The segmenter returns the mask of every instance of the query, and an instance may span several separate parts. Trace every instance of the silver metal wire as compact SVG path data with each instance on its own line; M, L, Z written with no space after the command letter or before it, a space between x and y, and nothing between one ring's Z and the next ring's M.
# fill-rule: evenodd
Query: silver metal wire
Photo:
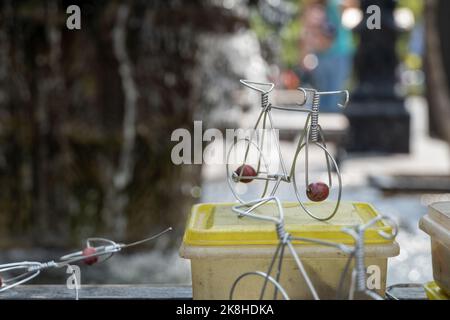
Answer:
M262 93L261 96L261 104L262 108L267 108L269 104L269 100L268 93Z
M325 154L327 165L327 169L329 182L329 186L332 187L331 171L331 167L329 161L330 159L335 171L336 175L338 179L338 184L337 199L334 208L331 213L324 217L320 217L316 215L305 206L301 196L296 177L296 172L294 166L291 172L294 189L295 194L298 200L300 205L305 212L310 216L315 219L321 221L326 221L331 219L335 216L338 211L340 205L342 194L342 180L339 168L335 160L323 144L316 142L314 144L321 149L322 149ZM305 186L307 187L309 184L309 143L307 138L305 143L301 144L296 153L294 159L294 165L297 161L297 159L302 149L305 149ZM310 127L306 127L306 136L310 135L309 134Z
M95 250L92 254L84 255L82 250L65 255L56 260L52 260L47 262L24 261L14 263L0 264L0 293L27 282L38 276L43 270L54 268L62 268L90 258L105 256L109 258L114 254L125 248L138 245L155 239L172 230L172 228L168 228L155 235L142 240L127 244L117 243L111 240L103 238L89 238L86 242L87 247L94 248ZM13 273L15 274L12 276L4 276ZM76 294L78 297L78 290ZM96 246L95 244L101 244Z
M312 142L317 142L318 140L318 124L319 112L320 96L318 92L314 92L313 97L313 99L311 111L311 115L310 134L310 138Z
M364 224L351 227L343 228L342 231L352 236L354 240L354 246L317 239L291 236L285 229L284 216L284 211L281 201L276 197L269 197L255 200L246 203L236 205L231 208L240 218L249 218L272 222L274 223L276 232L279 242L269 265L267 272L258 271L245 273L237 278L232 284L230 292L230 299L233 299L235 290L240 281L250 275L257 275L265 278L260 295L260 301L264 298L266 288L269 282L273 284L275 288L274 295L275 300L279 291L285 299L289 299L288 294L279 281L280 279L285 247L289 250L299 270L301 276L305 281L311 294L313 299L320 300L315 288L304 267L302 262L291 241L302 241L335 248L343 252L343 254L348 255L348 259L345 265L338 283L336 293L336 298L340 299L344 285L352 260L355 261L351 276L351 280L348 298L353 299L356 293L361 293L372 299L379 300L383 298L375 292L368 289L366 285L366 278L365 255L364 237L366 230L382 220L388 221L392 226L392 234L378 229L378 233L385 239L394 239L398 233L398 229L396 225L389 217L383 216L379 216L371 220ZM273 201L276 206L276 215L262 215L254 212L255 210ZM278 260L275 279L271 276L277 260Z
M246 86L263 94L265 94L269 93L274 89L275 85L272 83L258 82L247 80L241 79L240 82L245 86ZM260 87L266 87L269 89L265 90Z
M262 148L250 139L246 139L247 143L247 148L242 166L246 164L250 146L256 147L260 158L256 176L243 176L243 169L238 175L230 170L230 156L234 144L228 154L226 167L227 171L228 183L235 197L241 203L231 208L241 218L245 217L267 221L274 223L276 232L279 242L266 273L259 271L245 273L236 279L231 288L230 299L232 299L237 285L243 278L252 275L266 277L259 297L262 299L269 281L275 286L274 299L280 291L285 299L289 298L279 282L284 254L286 248L290 251L301 275L305 281L311 294L314 299L320 299L292 243L295 240L304 241L321 245L335 247L349 256L338 284L336 298L340 297L352 260L356 261L351 275L351 283L348 298L353 299L355 293L362 293L373 299L382 299L377 293L367 289L366 279L364 235L367 229L382 219L391 220L386 217L378 217L363 225L342 229L354 238L354 248L347 245L309 238L293 237L286 231L284 221L284 212L281 202L275 195L277 189L282 181L294 184L294 190L300 205L307 214L320 221L326 221L334 217L338 210L340 204L342 192L342 181L338 166L334 158L327 149L323 133L319 123L320 103L320 95L344 94L344 102L337 105L343 109L349 102L349 91L334 91L320 92L313 89L297 88L303 95L303 101L297 104L297 108L276 106L270 104L268 94L274 89L274 84L241 80L242 84L261 93L261 112L254 127L256 129L262 120L262 128L266 130L266 122L268 118L270 129L273 129L273 121L270 113L271 109L304 112L308 113L303 131L298 143L290 173L288 174L285 166L278 141L276 141L277 151L282 166L282 174L269 174L267 164ZM325 217L317 217L303 204L296 179L295 168L301 151L305 149L305 184L307 189L309 185L309 150L310 142L324 152L327 167L329 188L332 186L331 168L334 167L338 180L338 194L336 204L331 212ZM264 192L260 199L246 201L237 194L234 186L243 179L260 180L266 181ZM270 202L275 202L278 214L274 216L267 216L256 214L254 210ZM389 234L383 231L379 231L380 235L387 239L394 239L398 231L393 222L393 233ZM308 92L312 95L311 109L299 108L305 105L308 100ZM275 182L269 197L265 197L270 180ZM264 176L260 176L260 160L266 165ZM275 279L270 276L278 259ZM269 88L264 90L256 85Z
M275 85L271 83L258 82L246 80L240 80L241 83L251 89L258 91L261 95L261 111L255 124L254 129L256 130L261 122L264 133L267 127L273 132L274 126L270 110L275 109L287 111L307 112L308 114L300 139L299 139L291 168L289 172L288 171L283 158L280 145L277 139L274 139L277 152L281 167L281 173L269 173L268 164L264 156L264 142L260 146L249 138L243 161L241 167L247 164L249 150L252 145L257 148L257 151L260 158L256 172L256 176L248 177L243 176L243 169L238 175L230 169L230 155L239 142L234 143L228 153L226 167L228 184L234 196L240 203L244 203L248 200L240 196L236 190L237 184L243 180L262 180L266 182L261 198L265 197L268 190L270 181L275 181L268 196L275 196L277 190L281 182L293 183L296 196L303 211L313 218L321 221L325 221L334 217L338 210L340 204L342 191L342 181L339 169L335 160L331 154L327 149L323 133L319 123L320 103L320 95L326 95L339 94L344 95L344 102L337 106L345 108L349 101L349 95L348 91L334 91L320 92L314 89L304 88L297 88L302 94L302 99L297 108L293 107L284 107L272 105L269 101L269 93L273 90ZM338 181L338 186L336 205L333 210L323 217L319 217L306 208L300 195L299 187L295 178L295 173L296 163L302 150L305 151L305 191L309 186L309 152L310 142L319 147L324 153L328 177L328 188L333 187L332 172L333 165ZM301 108L309 101L308 96L312 97L311 108ZM265 164L264 173L260 172L260 164L261 161Z
M396 223L389 217L380 215L364 224L348 228L344 228L342 231L353 237L354 241L353 256L354 256L355 264L351 279L351 289L349 292L349 298L350 300L354 298L355 293L361 293L371 298L378 300L384 299L379 294L367 288L367 280L365 262L365 244L364 240L366 230L383 220L389 223L392 227L392 233L387 233L381 229L377 231L380 236L388 240L394 239L398 233L398 228ZM341 275L345 278L345 274ZM348 272L345 269L344 273Z
M268 173L269 169L267 162L264 155L261 152L259 146L255 142L250 140L246 138L247 139L239 139L228 152L226 166L227 182L235 198L241 203L245 203L246 199L241 198L238 192L235 187L236 183L242 179L248 178L259 180L265 180L264 184L264 188L261 193L260 197L265 197L269 185L269 181L274 180L269 178L267 179L261 176L261 171L259 170L257 171L258 175L255 177L250 177L242 176L244 170L241 170L240 175L236 175L234 171L231 170L230 165L232 163L231 156L233 151L233 147L237 146L241 142L247 142L247 150L252 146L256 148L261 155L260 160L263 164L264 168L263 168L265 173ZM244 159L244 163L247 161ZM246 154L245 158L248 156Z
M283 246L287 246L297 265L301 276L303 277L314 299L318 300L319 298L315 289L295 249L291 244L290 235L285 231L284 224L284 212L281 201L276 197L271 196L263 199L254 200L244 204L233 206L232 209L240 217L248 217L265 221L269 221L275 223L278 236ZM254 213L255 210L261 206L270 202L275 202L277 209L278 215L274 216L266 216ZM230 296L233 296L234 289L242 277L239 277L233 284ZM273 257L273 261L277 260L279 249ZM281 271L281 263L280 261L278 272L279 274ZM267 275L270 276L271 269L273 265L273 262ZM281 286L281 285L275 285L279 291ZM274 284L275 279L268 279Z
M282 294L284 299L286 300L290 300L290 299L283 287L279 284L279 282L269 275L263 272L259 271L254 271L256 272L248 272L243 274L237 278L235 282L234 282L230 291L230 295L229 299L233 301L234 293L235 289L238 283L244 278L248 276L253 275L264 277L266 281L270 281L281 293Z
M31 280L39 275L41 271L44 267L44 265L38 262L34 262L24 261L24 262L4 264L0 266L0 277L2 273L20 271L19 275L14 276L10 278L2 278L0 290L2 292L14 287L22 284Z

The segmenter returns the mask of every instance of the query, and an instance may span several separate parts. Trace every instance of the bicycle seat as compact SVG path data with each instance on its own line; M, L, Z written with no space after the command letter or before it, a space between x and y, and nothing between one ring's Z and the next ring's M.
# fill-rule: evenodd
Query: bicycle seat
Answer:
M271 92L274 88L275 87L274 83L270 83L256 82L248 80L245 80L241 79L240 82L241 83L247 87L262 93L262 94L266 94ZM263 89L264 87L268 87L270 89L265 90ZM262 86L263 88L261 88L254 85Z

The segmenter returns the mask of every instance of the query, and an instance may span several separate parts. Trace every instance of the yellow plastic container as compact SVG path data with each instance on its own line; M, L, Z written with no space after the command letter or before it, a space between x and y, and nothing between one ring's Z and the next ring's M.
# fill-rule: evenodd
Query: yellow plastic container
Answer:
M218 204L201 204L194 206L188 221L180 252L181 256L191 260L193 295L194 299L228 299L232 284L242 273L256 271L267 271L270 261L273 256L278 240L273 223L252 219L247 217L239 218L232 212L230 203L220 203ZM321 222L311 218L300 208L298 203L283 203L287 231L294 236L313 238L352 245L354 239L342 232L342 228L366 222L378 215L374 208L366 203L357 203L343 202L333 220ZM338 249L298 241L293 243L321 299L331 299L335 297L340 277L348 257ZM391 232L391 227L379 221L375 226L366 231L366 266L375 265L379 271L379 294L384 295L386 278L387 258L399 254L399 247L395 241L385 239L378 234L380 230ZM308 299L312 298L292 256L286 251L280 281L291 299ZM256 277L248 277L239 284L235 292L235 299L258 299L264 279ZM317 213L334 208L334 203L307 203L308 209ZM257 209L259 214L272 215L277 213L273 204L267 204ZM266 290L267 298L271 297L271 290ZM344 292L348 290L349 280L344 287Z
M426 284L425 283L424 287L426 294L429 300L450 300L450 297L446 295L444 291L434 282L430 282Z
M440 203L435 203L429 206L428 214L422 217L419 223L419 227L425 232L430 235L431 241L432 260L433 268L433 277L438 286L448 295L450 295L450 202L438 202Z

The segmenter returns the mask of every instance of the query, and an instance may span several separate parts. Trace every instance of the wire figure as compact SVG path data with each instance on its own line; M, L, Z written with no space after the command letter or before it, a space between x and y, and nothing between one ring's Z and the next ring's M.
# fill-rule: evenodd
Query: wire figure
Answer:
M383 216L378 216L364 224L346 228L341 230L353 237L355 243L353 247L348 245L310 238L300 237L295 237L286 232L285 227L283 207L280 201L277 197L268 197L232 207L233 212L237 213L239 217L247 217L265 221L269 221L275 223L275 228L279 241L269 265L267 272L260 271L248 272L243 274L236 279L232 285L230 292L230 300L234 298L234 293L238 283L243 279L250 276L256 276L264 278L264 282L260 294L260 300L263 299L269 282L273 284L275 288L273 298L275 300L280 292L283 298L287 300L290 299L286 291L280 283L283 260L286 248L289 250L298 268L300 275L305 281L312 296L316 300L320 299L318 294L311 280L306 272L301 260L294 247L291 241L302 241L336 248L349 256L339 281L336 298L340 299L345 280L352 261L354 260L355 266L351 275L351 281L348 299L353 300L356 293L362 293L373 299L383 299L377 293L368 289L366 285L366 277L364 239L365 231L379 221L386 220L390 222L393 226L392 235L381 230L377 232L385 239L394 239L399 231L396 225L389 217ZM277 217L266 216L254 213L256 209L270 202L275 202L278 213ZM276 264L275 277L270 276L274 270Z
M25 261L13 263L0 264L0 293L30 281L39 275L43 270L66 267L79 262L83 262L88 265L106 261L116 253L125 248L138 245L155 239L172 230L170 227L157 234L142 240L127 244L117 243L111 240L103 238L88 238L86 242L86 248L82 250L62 256L57 261L53 260L46 262ZM75 282L76 296L78 299L78 288L79 284ZM100 257L105 259L99 260Z
M240 280L247 276L254 275L265 277L265 281L261 293L260 298L261 300L264 296L267 284L269 281L275 285L277 289L275 292L275 300L278 289L285 299L289 299L286 292L279 283L284 253L286 247L289 249L298 267L300 274L304 279L314 299L318 300L319 298L315 289L296 251L291 242L293 238L290 234L286 232L284 222L284 211L281 202L277 197L272 196L263 199L259 199L248 203L232 207L232 209L240 217L248 217L264 221L274 222L279 242L267 272L267 273L259 271L247 273L240 276L233 284L230 293L230 300L232 300L236 286ZM263 205L270 202L275 202L278 213L277 217L266 216L253 213L253 211ZM279 259L276 276L273 279L270 275L277 259Z
M382 220L389 222L393 230L391 234L378 229L378 234L385 239L390 240L394 240L398 233L398 229L397 225L390 217L384 216L378 216L364 224L343 228L342 231L353 237L355 243L353 248L351 249L349 258L344 268L339 284L336 298L339 299L341 294L343 285L352 260L354 260L354 268L351 274L351 281L348 299L352 301L355 297L356 293L359 293L375 300L383 300L383 297L374 291L367 288L367 279L365 263L365 243L364 241L365 233L369 228L373 226L378 222Z
M269 101L269 93L274 89L274 83L255 82L246 80L239 80L244 85L261 93L261 111L253 128L255 132L261 124L262 130L262 136L257 142L254 134L249 138L239 139L233 144L228 153L226 166L228 183L231 190L236 199L243 204L252 199L270 197L274 196L281 182L293 183L296 196L301 207L306 213L317 220L324 221L331 219L337 212L341 200L342 184L340 172L336 161L327 149L322 129L319 122L320 96L338 94L344 96L344 102L338 107L345 108L349 101L349 94L347 90L339 91L320 92L313 89L297 88L303 95L303 101L295 107L285 107L272 105ZM264 144L267 128L273 134L274 125L271 113L273 109L296 112L304 112L308 113L304 127L298 142L292 165L289 174L281 153L280 145L276 137L274 138L276 150L281 166L281 173L271 173L266 159L264 155ZM337 175L338 181L338 191L336 204L333 210L325 217L319 217L304 206L297 180L295 170L297 161L300 153L304 148L305 154L305 189L307 197L313 202L321 202L328 198L329 190L332 186L332 164ZM309 149L311 144L316 145L325 155L328 177L328 184L321 182L310 183L309 176ZM246 184L247 189L254 184L257 190L251 195L251 199L245 199L239 194L238 187ZM242 142L244 146L243 159L237 162L237 168L231 157L240 153L238 149ZM250 163L251 150L256 151L255 169ZM311 101L311 108L302 108L307 102ZM269 183L273 181L274 185L269 193Z

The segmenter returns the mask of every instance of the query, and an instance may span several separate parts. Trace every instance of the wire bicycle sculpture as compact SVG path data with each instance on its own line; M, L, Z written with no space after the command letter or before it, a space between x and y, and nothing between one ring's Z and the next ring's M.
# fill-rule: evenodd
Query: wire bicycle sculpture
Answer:
M343 95L345 101L338 107L345 108L349 101L349 94L347 90L322 92L313 89L297 88L303 95L303 101L294 107L272 105L269 101L269 94L274 88L274 83L255 82L246 80L239 80L243 85L260 93L261 97L261 111L253 128L255 132L261 124L262 134L261 139L254 140L258 138L254 134L250 137L239 139L233 144L228 153L226 167L228 184L235 198L243 204L252 199L270 197L274 196L281 182L292 183L298 201L303 210L310 216L317 220L324 221L331 219L337 212L341 200L342 188L342 182L340 172L336 161L327 148L322 129L319 123L320 95ZM275 147L281 167L281 173L271 173L264 152L264 141L268 131L273 134L274 124L271 113L272 109L287 111L308 113L305 124L296 148L292 165L288 173L288 171L282 156L279 142L275 136ZM329 195L329 191L332 186L332 164L337 175L338 183L337 201L333 210L326 217L320 217L306 208L301 197L295 170L299 155L303 148L305 153L305 187L306 195L311 201L318 202L326 200ZM309 183L309 150L311 143L324 152L328 176L328 184L321 182ZM252 185L256 185L250 199L244 199L238 189L244 183L247 189ZM250 156L253 150L256 154L255 167L250 164ZM243 154L243 158L238 161L232 161L232 157L237 154ZM309 100L312 108L302 108ZM244 152L240 152L238 147L243 144ZM273 187L269 187L270 182L274 183Z
M354 266L351 276L351 281L348 299L353 300L357 293L361 293L372 299L380 300L383 299L379 294L367 288L366 281L365 254L364 239L365 231L379 221L384 220L389 222L392 226L392 233L387 233L381 230L378 231L379 235L386 239L394 239L398 233L398 229L395 223L388 216L378 216L364 224L351 227L343 228L342 231L350 235L354 240L354 246L353 246L310 238L300 237L295 237L286 232L285 227L283 206L278 198L273 196L232 207L233 211L238 214L238 217L247 217L265 221L269 221L274 223L278 239L278 244L266 272L261 271L247 272L239 276L232 285L229 298L233 300L235 290L238 284L241 280L250 276L256 276L264 278L264 281L259 298L263 300L269 281L274 287L274 291L273 300L277 299L279 292L286 301L290 299L286 291L280 283L280 279L285 252L287 248L291 254L298 268L300 275L305 281L314 300L319 300L320 298L314 286L305 269L301 260L291 241L302 241L337 248L349 257L348 258L338 284L336 295L336 299L341 299L344 283L350 268L351 263L354 259ZM278 213L277 217L266 216L254 213L256 209L270 202L275 202ZM274 270L276 264L275 277L270 276Z
M172 230L172 228L167 228L161 232L148 238L127 244L121 243L117 243L111 240L103 238L88 238L86 242L86 247L82 250L65 255L56 260L52 260L47 262L25 261L13 263L0 264L0 293L30 281L39 275L43 271L50 269L57 269L69 266L79 262L83 262L87 265L92 265L99 262L104 262L123 249L141 244L155 239ZM78 299L78 286L76 283L76 296Z
M383 300L383 297L374 291L367 288L365 260L365 247L364 238L366 230L373 226L378 222L382 220L387 221L392 227L392 233L388 233L381 230L377 231L380 236L388 240L394 240L398 233L398 226L390 217L386 216L380 215L364 224L343 228L342 231L350 235L354 240L354 246L350 251L350 255L344 268L337 291L337 298L340 298L343 285L351 263L352 259L354 260L354 268L351 274L351 281L348 299L353 300L356 293L360 293L370 298L377 300Z

